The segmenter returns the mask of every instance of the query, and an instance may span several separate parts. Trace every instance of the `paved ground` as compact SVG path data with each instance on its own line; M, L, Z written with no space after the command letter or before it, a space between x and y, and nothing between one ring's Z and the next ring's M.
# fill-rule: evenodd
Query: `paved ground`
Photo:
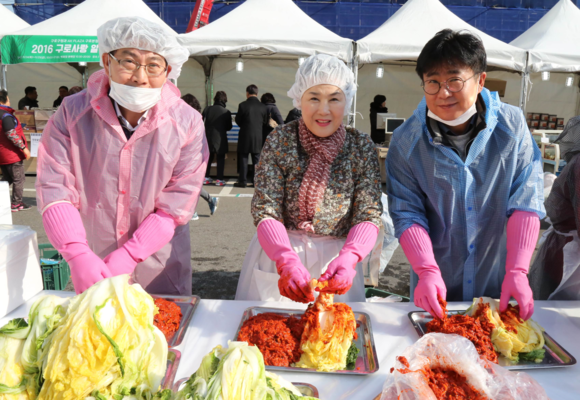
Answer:
M192 241L193 293L208 299L234 299L239 274L248 245L256 231L250 213L250 205L253 188L243 189L233 188L233 178L226 187L204 186L211 195L219 196L219 207L214 216L210 216L208 204L200 198L198 209L199 220L189 222ZM405 296L409 296L409 276L410 264L399 246L385 271L380 277L380 289ZM14 213L13 218L14 224L31 226L38 234L38 243L48 243L41 219L36 207L34 185L35 177L27 176L24 202L34 206L32 210ZM68 289L72 290L70 283ZM542 225L542 229L548 228Z

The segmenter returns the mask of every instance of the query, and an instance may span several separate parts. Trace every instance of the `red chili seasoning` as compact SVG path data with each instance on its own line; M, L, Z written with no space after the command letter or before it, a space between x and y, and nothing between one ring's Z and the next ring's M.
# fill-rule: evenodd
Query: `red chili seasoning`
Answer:
M265 365L287 367L291 364L299 361L301 355L300 342L305 322L299 319L292 317L288 318L283 316L272 313L263 313L250 318L245 322L240 330L238 337L238 341L244 341L259 348L264 358Z
M489 400L486 396L483 395L472 386L467 383L467 379L452 369L436 368L432 369L428 367L421 371L424 375L428 382L429 386L438 400Z
M182 316L181 310L179 306L173 302L160 298L155 299L155 304L159 312L154 317L154 324L165 336L168 342L172 338L173 334L178 330Z
M505 325L506 330L512 332L516 334L518 333L516 327L524 322L520 317L519 305L515 306L515 307L509 304L507 310L499 314L502 321Z
M447 316L446 301L440 298L439 301L445 316L443 319L435 318L426 324L428 333L437 332L451 334L457 334L470 340L473 344L481 357L497 364L499 359L491 341L491 335L490 324L484 323L485 330L480 320L466 315L455 314L457 315Z

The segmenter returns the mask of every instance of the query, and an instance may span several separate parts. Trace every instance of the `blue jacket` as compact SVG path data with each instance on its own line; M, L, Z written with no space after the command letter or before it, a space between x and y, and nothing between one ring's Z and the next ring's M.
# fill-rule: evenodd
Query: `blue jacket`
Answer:
M427 106L424 98L412 116L394 132L386 162L389 209L398 239L412 224L419 224L429 232L436 260L447 288L447 301L471 301L474 297L485 296L499 298L505 270L507 218L516 210L535 212L542 219L545 215L543 200L543 171L540 151L527 128L524 116L520 109L501 102L497 93L483 89L481 95L486 107L485 118L486 126L475 138L464 163L454 150L434 139L427 127ZM411 273L411 296L418 281L417 274Z

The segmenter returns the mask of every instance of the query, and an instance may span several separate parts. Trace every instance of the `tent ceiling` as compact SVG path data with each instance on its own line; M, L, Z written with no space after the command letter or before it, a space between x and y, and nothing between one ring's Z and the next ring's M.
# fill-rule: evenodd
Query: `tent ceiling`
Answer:
M580 72L580 10L569 0L560 0L548 13L525 32L509 44L530 51L529 68L531 72L551 71L568 72Z
M0 3L0 38L6 35L25 28L30 26L29 24L20 18L9 10L4 6Z
M523 71L525 67L526 53L525 51L505 43L490 36L470 25L458 17L449 10L438 0L410 0L382 25L369 35L357 42L357 50L359 63L376 63L385 61L416 60L425 44L439 31L448 28L456 30L466 29L478 35L482 40L486 49L488 66L514 71Z
M191 56L205 56L249 54L258 56L267 55L287 55L295 57L311 55L317 53L325 53L337 56L344 61L350 61L352 53L352 41L339 36L319 24L312 19L290 0L248 0L229 13L208 25L191 33L180 35L180 41L190 52Z

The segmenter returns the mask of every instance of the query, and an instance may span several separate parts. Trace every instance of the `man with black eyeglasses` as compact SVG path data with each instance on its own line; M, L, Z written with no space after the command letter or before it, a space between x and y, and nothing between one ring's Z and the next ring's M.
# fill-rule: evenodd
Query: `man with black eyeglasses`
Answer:
M543 175L540 152L527 128L525 118L520 109L501 102L497 93L490 93L484 86L486 75L486 52L481 40L467 31L456 32L447 29L438 33L426 44L418 58L416 71L421 80L425 96L411 118L395 131L386 161L389 208L399 240L412 267L411 280L411 294L416 305L439 317L444 316L438 297L451 301L471 301L475 297L486 296L500 299L500 310L505 311L512 296L517 300L521 317L526 321L533 313L533 300L527 274L538 236L540 221L545 215L543 203Z
M209 154L201 115L182 100L178 89L168 79L177 78L190 53L177 42L176 34L139 16L109 20L97 30L101 60L104 70L94 73L89 79L87 89L74 96L64 98L61 106L45 128L38 152L37 202L49 240L69 263L76 292L82 292L101 279L124 274L132 274L132 279L150 293L189 295L192 289L191 244L188 224L195 210L202 186Z

